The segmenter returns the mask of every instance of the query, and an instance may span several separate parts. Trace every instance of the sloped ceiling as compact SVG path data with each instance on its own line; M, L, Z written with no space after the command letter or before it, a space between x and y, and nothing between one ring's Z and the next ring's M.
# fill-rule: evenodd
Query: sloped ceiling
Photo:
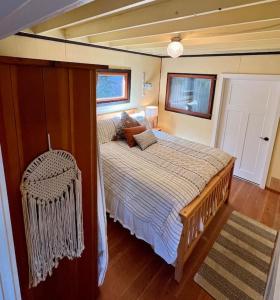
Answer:
M8 36L28 27L41 22L46 19L62 13L81 5L90 1L88 0L57 0L53 1L43 0L5 0L0 2L0 39Z

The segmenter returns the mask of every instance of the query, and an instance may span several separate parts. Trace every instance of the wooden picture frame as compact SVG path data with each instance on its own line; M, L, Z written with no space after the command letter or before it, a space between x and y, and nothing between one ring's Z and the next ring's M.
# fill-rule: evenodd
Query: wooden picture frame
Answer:
M103 104L117 102L130 102L130 98L131 80L131 70L125 69L104 69L100 70L97 70L96 77L97 75L97 81L99 75L120 75L124 76L125 80L125 86L124 95L123 97L115 98L96 98L97 104Z
M165 102L165 110L184 114L193 116L207 119L211 119L212 115L213 104L215 91L216 81L217 75L211 74L200 74L178 73L167 73L166 97ZM202 79L206 79L210 80L210 85L208 103L208 108L206 113L204 112L196 111L192 111L188 109L177 108L172 106L170 99L171 91L171 83L173 78L185 78Z

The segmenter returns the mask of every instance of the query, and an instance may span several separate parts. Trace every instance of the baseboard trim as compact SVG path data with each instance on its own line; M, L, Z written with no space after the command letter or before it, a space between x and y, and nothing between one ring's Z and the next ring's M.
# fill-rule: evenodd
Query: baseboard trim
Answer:
M278 191L270 187L266 186L265 189L272 192L279 194L280 194L280 191Z

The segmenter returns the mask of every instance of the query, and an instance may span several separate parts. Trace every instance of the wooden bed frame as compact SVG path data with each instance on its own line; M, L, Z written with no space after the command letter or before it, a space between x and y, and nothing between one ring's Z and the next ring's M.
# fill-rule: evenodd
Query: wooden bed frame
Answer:
M225 168L224 168L214 177L211 180L206 186L200 195L195 198L192 202L183 208L180 212L181 221L183 225L183 229L177 252L177 259L175 265L175 279L178 283L182 278L184 265L191 254L204 231L223 204L227 202L230 194L231 185L234 166L235 158L232 158ZM97 120L112 118L121 112L97 115ZM126 111L131 114L136 112L136 109L131 109Z
M177 258L175 266L175 280L179 282L183 274L184 265L189 257L204 231L224 203L227 202L230 194L231 185L235 158L232 158L226 167L219 172L206 186L200 195L198 196L189 204L180 211L181 221L183 225L183 229L177 252ZM203 228L201 228L201 221L203 224Z

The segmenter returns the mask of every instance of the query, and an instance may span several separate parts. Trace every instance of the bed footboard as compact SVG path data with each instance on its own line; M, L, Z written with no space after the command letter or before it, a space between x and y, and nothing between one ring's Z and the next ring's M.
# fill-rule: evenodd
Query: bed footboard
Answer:
M211 180L200 195L188 205L180 211L180 215L183 226L183 229L177 253L177 258L175 268L175 279L178 283L182 276L185 263L189 257L202 234L204 230L209 224L217 212L224 202L227 202L230 193L232 177L235 159L233 157L226 167Z

